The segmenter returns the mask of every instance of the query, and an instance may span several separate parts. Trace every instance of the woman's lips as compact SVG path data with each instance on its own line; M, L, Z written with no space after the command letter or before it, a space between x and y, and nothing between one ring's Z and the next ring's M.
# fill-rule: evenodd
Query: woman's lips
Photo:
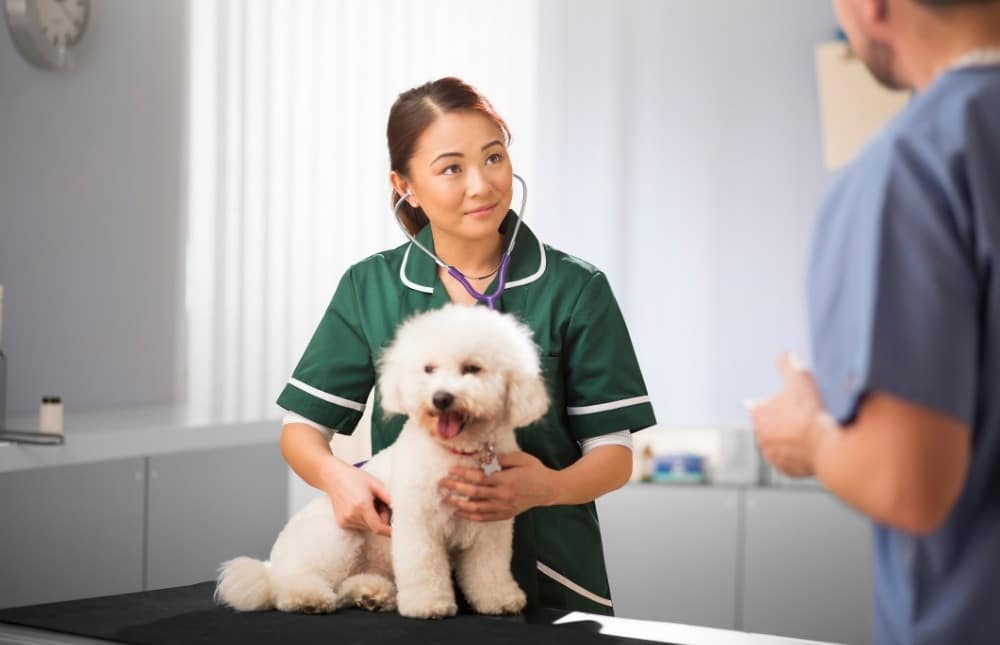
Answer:
M494 204L485 206L471 211L466 211L465 215L476 216L480 216L485 215L491 212L496 208L497 204L495 202Z

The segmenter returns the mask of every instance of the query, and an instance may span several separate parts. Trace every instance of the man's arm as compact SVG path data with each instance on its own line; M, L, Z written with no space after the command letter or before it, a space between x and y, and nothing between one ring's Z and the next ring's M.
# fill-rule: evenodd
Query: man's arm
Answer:
M964 423L954 418L882 392L869 393L862 401L856 419L845 427L839 426L824 409L813 376L788 355L783 355L778 362L784 381L783 388L767 400L753 403L750 408L761 449L766 459L782 471L793 476L815 475L828 489L846 503L882 523L913 533L927 533L936 529L952 509L965 483L971 454L971 433Z
M827 488L845 502L882 523L913 533L928 533L936 529L950 513L965 483L970 461L971 434L966 425L953 418L884 393L873 393L864 399L854 422L844 428L837 427L825 413L817 422L823 425L814 458L814 474Z

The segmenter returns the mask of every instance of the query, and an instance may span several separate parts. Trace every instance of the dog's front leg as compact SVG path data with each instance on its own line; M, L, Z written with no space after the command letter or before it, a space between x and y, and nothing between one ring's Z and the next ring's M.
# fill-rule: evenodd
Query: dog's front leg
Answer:
M478 613L494 615L518 613L526 606L526 596L514 579L511 572L513 520L482 524L480 534L470 547L459 554L456 565L458 582L465 596Z
M394 517L393 526L392 551L393 569L397 590L397 607L401 615L413 618L439 618L455 615L457 608L451 579L449 560L442 536L434 536L428 528L416 518L407 521L403 518Z

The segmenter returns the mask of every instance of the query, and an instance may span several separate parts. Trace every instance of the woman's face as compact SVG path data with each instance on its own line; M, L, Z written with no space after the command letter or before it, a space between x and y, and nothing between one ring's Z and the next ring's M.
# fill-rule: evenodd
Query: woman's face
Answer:
M509 208L512 197L512 169L502 131L492 120L478 111L443 113L421 134L409 165L409 176L404 178L393 172L393 181L399 193L411 192L410 203L423 209L429 220L436 236L442 234L466 241L480 240L497 234L498 228Z

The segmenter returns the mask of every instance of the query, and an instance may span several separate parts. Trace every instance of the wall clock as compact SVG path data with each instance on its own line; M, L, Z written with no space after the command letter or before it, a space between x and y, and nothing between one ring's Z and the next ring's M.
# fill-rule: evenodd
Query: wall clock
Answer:
M73 66L77 47L87 30L90 14L90 0L3 0L7 27L18 50L25 59L37 66L50 69L69 69Z

